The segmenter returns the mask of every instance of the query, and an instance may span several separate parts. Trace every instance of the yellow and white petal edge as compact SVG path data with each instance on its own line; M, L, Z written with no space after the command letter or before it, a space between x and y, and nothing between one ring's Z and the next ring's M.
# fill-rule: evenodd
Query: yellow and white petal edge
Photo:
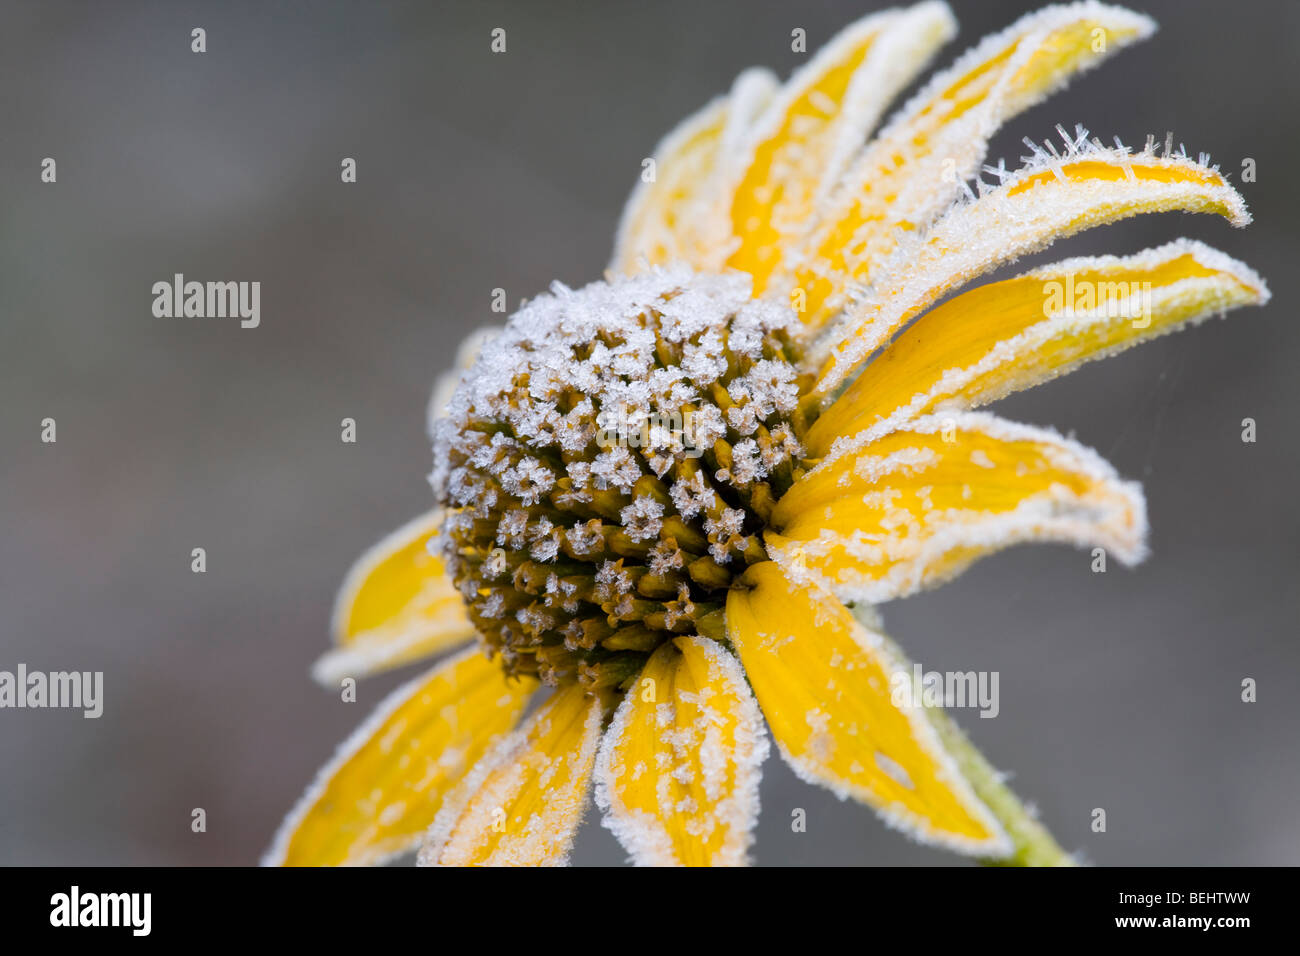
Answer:
M1069 372L1080 365L1238 307L1268 302L1270 294L1264 281L1249 267L1199 242L1183 239L1133 256L1073 258L1006 280L967 291L921 316L882 351L815 422L805 438L807 453L815 459L827 455L837 437L855 436L869 428L879 436L933 410L976 407Z
M559 688L520 728L481 759L439 811L427 833L419 855L420 865L512 865L516 866L565 865L583 813L603 722L611 701L604 695L589 695L581 684L574 682Z
M874 278L877 265L898 245L898 237L925 227L961 194L965 182L977 173L986 156L989 138L1006 122L1122 48L1151 34L1156 26L1149 18L1121 8L1091 2L1049 7L1026 15L1004 30L987 37L926 84L863 152L819 213L819 224L803 251L797 282L807 293L807 322L816 328L844 308L846 292Z
M744 866L759 810L759 771L769 749L760 713L737 659L713 640L683 636L656 650L617 710L599 751L595 773L597 806L605 813L604 825L613 832L638 866Z
M945 749L922 709L894 706L892 688L896 675L907 669L882 638L865 627L832 595L791 582L773 562L752 565L727 599L727 631L782 755L801 777L874 807L888 824L919 840L971 855L998 857L1011 853L1011 843L992 813L978 797Z
M446 573L442 560L428 551L426 544L438 531L444 514L437 508L398 529L362 555L347 574L336 600L331 623L336 648L317 659L311 674L322 685L334 686L345 677L357 678L430 656L467 642L476 632L464 609L464 603Z
M1056 239L1138 214L1176 210L1217 213L1239 227L1251 221L1242 199L1218 170L1179 156L1166 157L1104 148L1080 138L1071 141L1064 156L1053 156L1040 149L1040 158L978 198L955 207L918 238L903 242L882 266L871 287L827 333L811 354L822 366L811 392L825 400L899 329L947 293L1020 256L1045 248Z
M755 295L766 291L769 276L783 264L782 259L805 234L817 204L823 200L877 124L890 102L927 64L934 52L956 33L956 23L946 3L924 2L904 10L889 10L865 17L842 30L785 84L758 124L754 142L745 159L745 172L731 201L730 222L737 244L725 264L753 275Z
M846 601L884 602L949 580L978 558L1016 543L1051 541L1086 547L1100 546L1128 565L1144 558L1147 521L1140 485L1122 481L1108 463L1094 452L1049 430L1012 423L985 413L963 412L922 418L873 441L843 440L834 455L798 480L775 507L765 539L769 554L795 582L815 584Z
M470 648L393 692L338 750L284 822L263 861L264 865L358 865L379 863L417 846L449 791L496 741L513 729L537 685L532 679L507 680L498 663L487 660L477 648Z
M740 159L753 124L779 85L771 71L755 68L739 74L729 94L718 98L682 122L659 143L626 204L616 234L614 254L608 269L617 274L637 272L649 267L684 262L701 271L720 263L726 242L725 203L741 170Z

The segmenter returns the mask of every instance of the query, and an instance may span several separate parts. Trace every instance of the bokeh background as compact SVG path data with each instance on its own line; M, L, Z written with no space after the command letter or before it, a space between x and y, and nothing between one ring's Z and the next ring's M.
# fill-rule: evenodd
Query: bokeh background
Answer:
M465 332L492 321L490 290L505 287L512 305L559 279L575 285L600 277L623 200L659 136L754 63L787 74L807 58L790 51L790 30L804 27L812 50L873 3L666 3L53 3L1 5L0 296L0 668L104 670L106 709L98 721L67 711L0 711L0 864L250 864L331 749L406 672L364 681L355 705L310 683L307 665L325 646L333 590L357 553L430 503L424 412L431 385ZM1300 4L1139 2L1163 31L1014 121L990 150L1014 166L1025 134L1042 140L1058 122L1136 143L1167 130L1238 177L1244 156L1257 160L1258 181L1240 185L1257 222L1240 232L1213 218L1167 215L1134 220L1059 243L1048 255L1133 252L1186 234L1249 262L1271 281L1273 303L1157 341L1000 404L1003 414L1073 432L1147 487L1154 556L1139 569L1090 573L1088 554L1061 547L1020 548L985 561L950 586L882 609L889 629L926 668L1000 671L1000 716L957 715L1064 843L1098 865L1300 863L1299 537L1297 519L1300 328L1297 324ZM761 864L943 864L957 861L886 831L869 811L802 784L776 758L767 763L756 857ZM262 281L262 327L243 331L234 320L154 319L150 286L178 271L194 278ZM938 66L1030 7L1018 2L953 3L963 29ZM617 864L624 854L589 815L574 861ZM489 31L507 28L508 53L490 54ZM340 184L340 160L357 158L359 182ZM341 418L357 419L358 443L339 442ZM57 185L38 180L44 156L57 158ZM57 419L57 444L39 442L42 418ZM207 549L207 574L190 572L191 548ZM207 29L207 54L189 51L194 26ZM1244 677L1258 680L1258 703L1239 701ZM1258 443L1240 441L1242 418L1257 419ZM807 810L807 833L791 833L792 809ZM190 832L194 807L207 810L207 833ZM1088 828L1095 807L1107 809L1107 833Z

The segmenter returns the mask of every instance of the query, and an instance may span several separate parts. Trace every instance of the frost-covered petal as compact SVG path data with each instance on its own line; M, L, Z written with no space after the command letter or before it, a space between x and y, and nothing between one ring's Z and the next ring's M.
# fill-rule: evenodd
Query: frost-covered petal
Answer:
M1267 302L1270 293L1262 279L1246 266L1198 242L1183 239L1130 257L1100 257L1071 259L964 293L920 317L882 352L816 421L805 438L810 457L822 458L840 435L855 435L869 427L879 435L937 408L971 408L1058 376L1080 365L1236 307Z
M442 560L429 552L425 544L439 532L444 512L437 508L398 529L363 554L348 572L336 600L331 625L336 648L316 661L312 674L321 684L334 685L344 677L359 677L405 664L464 643L473 637L476 631L466 614L462 600L448 577Z
M1134 155L1126 149L1107 149L1081 139L1062 157L1039 150L1040 156L1001 185L970 202L955 207L919 238L903 242L880 268L870 290L828 331L822 352L828 352L811 392L826 397L849 377L901 327L947 293L1020 256L1045 248L1055 239L1141 213L1177 210L1218 213L1239 227L1250 222L1243 200L1218 170L1180 156L1157 156L1152 148Z
M587 800L587 792L609 698L590 694L575 681L554 692L518 731L498 743L494 749L481 759L439 811L427 833L418 858L421 865L565 865Z
M439 376L435 383L426 412L427 429L430 436L434 435L437 421L445 415L447 405L459 384L464 372L471 368L485 345L503 331L498 325L476 329L466 337L458 348L452 369Z
M653 153L653 167L643 167L642 176L627 202L617 231L614 254L609 269L617 273L634 273L645 267L680 262L699 268L716 267L725 255L725 244L730 237L726 219L726 201L739 174L744 139L750 135L753 123L779 84L769 70L751 69L739 75L727 96L721 96L682 122L662 140Z
M936 49L955 33L956 24L945 3L925 2L904 10L890 10L865 17L841 31L786 83L760 120L748 165L730 209L731 227L739 243L726 264L754 275L756 294L765 290L770 275L805 234L817 203L825 197L894 97L923 68Z
M814 582L847 601L881 602L941 583L959 573L977 558L1017 543L1047 541L1103 547L1124 563L1135 563L1145 555L1146 515L1140 487L1121 480L1112 467L1092 451L1049 430L1014 424L984 413L964 412L924 417L873 441L842 440L830 458L801 478L775 506L766 540L769 553L795 581Z
M960 195L965 182L977 173L986 156L989 138L1008 120L1058 90L1073 77L1155 30L1150 18L1116 7L1089 2L1047 8L1028 14L998 34L990 35L931 80L896 116L843 177L808 244L798 283L807 293L807 322L819 326L845 305L845 292L874 278L877 264L896 246L898 233L921 229Z
M623 700L603 740L595 771L597 805L606 815L603 824L615 834L636 863L643 865L744 865L758 811L759 769L769 750L760 715L737 660L716 642L698 637L682 637L656 650Z
M285 821L262 862L266 865L353 865L377 863L416 847L446 795L493 743L513 729L537 684L533 679L506 679L499 666L472 647L391 693L338 750Z
M749 567L742 587L731 590L726 607L727 629L783 757L804 779L826 786L842 798L852 797L875 808L886 822L919 840L977 856L999 857L1010 852L1009 840L944 748L921 708L897 707L891 698L894 675L905 667L883 640L859 623L833 595L790 582L773 562L765 562Z

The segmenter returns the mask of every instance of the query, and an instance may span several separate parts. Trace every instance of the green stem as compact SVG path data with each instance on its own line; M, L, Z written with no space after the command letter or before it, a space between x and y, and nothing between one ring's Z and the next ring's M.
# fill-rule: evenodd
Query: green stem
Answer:
M1005 784L1001 775L974 745L943 708L926 708L926 713L944 744L975 791L997 818L1013 841L1014 853L1009 858L982 860L986 865L1009 866L1077 866L1074 859L1060 847L1050 833Z
M1014 851L1010 857L981 860L984 864L994 866L1074 866L1078 863L1062 849L1050 833L1003 781L1003 775L993 767L942 707L926 707L925 712L945 747L977 795L989 808L1013 842ZM852 610L864 624L883 638L896 666L911 672L912 664L893 640L884 635L873 608L858 606Z

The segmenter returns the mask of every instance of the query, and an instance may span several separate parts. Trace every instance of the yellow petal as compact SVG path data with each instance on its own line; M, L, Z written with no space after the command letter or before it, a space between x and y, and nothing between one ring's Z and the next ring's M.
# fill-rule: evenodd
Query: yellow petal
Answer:
M680 124L656 147L651 164L643 165L639 182L628 200L617 231L614 255L609 268L616 273L634 273L645 267L684 261L698 270L715 270L725 257L730 234L725 203L740 172L741 145L778 84L769 70L746 70L737 79L729 95L718 98Z
M441 559L429 553L425 545L440 527L443 513L439 508L410 522L367 551L349 570L335 603L332 625L336 649L322 656L313 667L313 677L322 684L333 685L345 677L358 677L399 666L464 643L475 635L475 628L466 615L462 598L450 582Z
M442 663L390 694L360 728L342 745L284 823L263 861L265 865L351 865L377 863L417 846L447 794L490 746L515 726L537 684L531 679L506 679L499 665L488 660L474 647Z
M879 435L937 408L972 408L1066 373L1086 361L1105 357L1138 343L1239 306L1265 303L1270 295L1263 281L1248 267L1200 243L1180 240L1134 256L1072 259L964 293L921 316L880 354L816 421L804 440L810 457L823 458L839 435L855 435L869 427Z
M758 811L759 767L769 751L760 715L737 660L714 641L696 637L682 637L657 649L620 705L603 740L596 768L596 801L606 816L604 822L639 865L744 865Z
M448 799L429 830L419 856L421 865L564 865L583 811L608 699L587 694L583 686L573 681L557 690L519 730L501 742L477 764L452 797Z
M1010 545L1028 541L1054 541L1102 547L1126 564L1143 558L1146 526L1144 501L1139 486L1119 480L1112 467L1093 452L1050 431L1011 423L983 413L962 412L918 419L902 429L869 442L843 441L826 461L802 477L778 503L770 518L774 532L765 536L769 554L798 582L814 582L848 601L882 602L950 579L977 558Z
M1179 156L1159 157L1149 151L1136 154L1084 144L1064 158L1043 157L976 200L955 208L918 239L903 243L883 266L870 291L827 335L829 350L812 393L825 397L853 373L902 326L947 293L1021 255L1040 250L1058 238L1141 213L1177 210L1218 213L1240 227L1250 221L1242 199L1217 170Z
M790 582L773 562L765 562L749 567L739 587L730 590L726 610L728 632L782 755L801 777L873 806L889 824L924 842L983 856L1003 856L1011 850L1007 836L958 770L920 708L894 706L891 689L905 665L879 636L865 629L834 596Z
M756 295L763 292L782 259L804 235L816 205L837 182L851 158L876 125L890 101L923 68L936 49L954 35L956 24L945 3L927 2L903 11L891 10L863 18L840 32L791 78L763 118L760 133L745 174L732 201L730 218L739 246L726 264L753 275Z
M922 228L959 196L963 183L977 173L986 156L989 138L1008 120L1062 87L1074 76L1155 30L1149 18L1120 8L1091 3L1049 8L1027 15L1003 31L985 39L927 85L863 153L829 203L817 232L809 239L809 258L797 281L807 294L807 321L818 326L844 306L844 295L854 286L874 278L875 268L897 243L896 234Z

